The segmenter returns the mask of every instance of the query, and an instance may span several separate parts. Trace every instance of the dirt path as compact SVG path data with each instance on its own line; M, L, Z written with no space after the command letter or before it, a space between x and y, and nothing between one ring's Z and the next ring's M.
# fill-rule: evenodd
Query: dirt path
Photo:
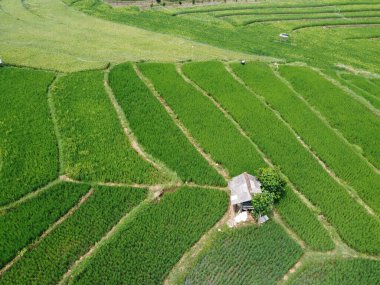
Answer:
M211 156L204 151L200 145L191 134L189 130L178 120L176 115L174 112L166 102L160 95L150 80L144 76L135 63L133 66L136 72L139 77L145 84L154 96L161 104L165 109L168 114L169 114L173 121L176 125L182 132L189 141L206 160L209 164L211 166L216 169L216 170L227 182L230 178L229 173L221 166L214 161Z
M32 250L38 246L43 240L48 235L71 216L80 208L82 204L86 202L90 196L94 193L94 189L91 188L84 196L82 196L78 203L73 207L65 214L61 217L44 232L43 233L36 241L30 244L20 251L18 255L11 261L3 267L0 271L0 277L8 270L19 260L23 257L24 254Z

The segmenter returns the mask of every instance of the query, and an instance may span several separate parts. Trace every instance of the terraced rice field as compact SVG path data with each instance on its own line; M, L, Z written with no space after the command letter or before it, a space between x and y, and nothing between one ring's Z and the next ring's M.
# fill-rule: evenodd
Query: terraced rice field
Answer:
M5 64L0 71L0 284L338 284L380 284L380 41L380 3L375 1L290 3L275 2L204 5L192 7L114 8L99 0L34 0L20 1L0 0L0 48ZM243 172L257 174L258 168L276 166L288 183L284 196L275 206L268 222L260 226L251 222L237 228L228 228L227 222L230 218L228 180ZM280 32L290 33L289 41L279 40Z

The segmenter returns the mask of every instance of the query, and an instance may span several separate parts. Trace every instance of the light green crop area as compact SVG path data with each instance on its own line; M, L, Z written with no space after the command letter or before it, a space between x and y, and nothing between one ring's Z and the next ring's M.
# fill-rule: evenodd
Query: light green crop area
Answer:
M0 5L0 57L7 63L69 72L86 69L103 68L110 62L149 60L158 61L175 61L191 59L199 60L214 59L229 59L250 58L245 54L226 50L194 42L177 37L148 31L91 17L68 6L59 0L1 0Z

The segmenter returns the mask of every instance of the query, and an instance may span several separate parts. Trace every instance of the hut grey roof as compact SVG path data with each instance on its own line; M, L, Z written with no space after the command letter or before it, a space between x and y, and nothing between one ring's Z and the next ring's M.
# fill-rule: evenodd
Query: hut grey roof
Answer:
M228 183L228 186L231 191L231 203L234 205L253 200L251 194L255 195L261 193L262 193L261 188L261 184L255 176L250 175L246 173L244 173L235 177Z

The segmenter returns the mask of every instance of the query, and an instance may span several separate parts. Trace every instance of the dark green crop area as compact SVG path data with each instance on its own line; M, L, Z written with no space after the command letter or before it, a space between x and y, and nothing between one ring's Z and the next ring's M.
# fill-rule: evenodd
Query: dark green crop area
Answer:
M55 179L58 175L58 152L57 143L49 110L47 96L48 87L54 78L54 73L9 67L0 69L0 191L0 206L12 202Z
M73 280L73 284L148 284L161 284L168 273L184 253L188 249L212 226L222 217L227 208L227 197L226 193L216 190L197 188L184 188L177 189L174 193L166 193L161 200L150 204L134 218L120 228L120 231L89 260L83 270Z
M189 274L184 284L188 285L193 284L229 284L233 285L244 284L274 284L295 264L302 254L302 250L284 231L279 225L272 221L261 227L249 226L238 229L228 231L221 234L218 239L214 241L214 246L204 253L199 262Z
M84 254L114 226L123 216L144 199L147 193L146 189L139 189L124 187L96 187L94 192L77 211L52 232L36 247L29 252L8 271L0 278L0 284L54 284L58 282L74 262Z
M198 184L213 185L224 185L225 181L208 163L188 140L182 132L176 125L165 109L145 85L138 77L131 64L123 64L115 67L110 74L110 84L112 89L130 124L131 128L146 151L164 163L170 168L176 172L181 179L186 182L193 182Z
M89 71L69 74L59 79L54 91L53 100L56 111L59 131L62 137L64 172L74 178L87 181L104 182L152 183L164 181L162 175L152 166L145 161L133 150L127 137L124 133L114 108L104 89L103 82L103 73L99 71Z
M71 208L78 203L81 196L85 195L89 188L88 186L69 183L60 183L50 187L39 195L23 203L17 207L7 210L0 215L0 244L2 249L0 255L0 266L2 267L13 258L16 256L17 252L21 250L35 240L37 240L41 234Z

